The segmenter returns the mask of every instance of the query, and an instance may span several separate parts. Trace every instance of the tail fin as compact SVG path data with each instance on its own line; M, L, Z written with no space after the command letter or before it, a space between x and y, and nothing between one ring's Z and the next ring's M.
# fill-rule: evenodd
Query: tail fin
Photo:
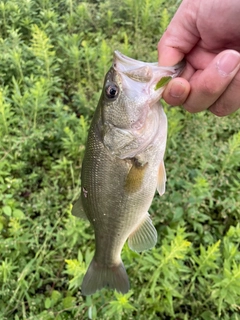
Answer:
M115 266L109 267L103 266L99 266L97 262L93 258L85 275L83 281L81 289L83 295L90 295L101 289L105 287L109 288L114 289L122 293L127 293L129 289L129 283L128 276L126 272L125 268L122 262Z

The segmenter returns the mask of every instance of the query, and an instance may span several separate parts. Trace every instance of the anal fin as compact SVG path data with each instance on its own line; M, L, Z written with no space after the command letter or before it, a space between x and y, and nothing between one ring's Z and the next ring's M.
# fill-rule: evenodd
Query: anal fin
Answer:
M129 236L128 240L128 244L131 250L139 252L150 249L151 248L155 246L157 242L157 232L153 224L149 214L147 213L141 223L133 233Z

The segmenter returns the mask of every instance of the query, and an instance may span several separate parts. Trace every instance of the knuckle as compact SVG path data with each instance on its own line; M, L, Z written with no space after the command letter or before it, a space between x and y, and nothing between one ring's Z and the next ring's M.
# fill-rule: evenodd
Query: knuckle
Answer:
M225 111L220 109L211 108L209 109L211 113L212 113L218 117L223 117L229 114L225 112L227 111Z
M212 113L219 117L222 117L230 114L234 112L240 108L240 93L238 89L239 87L239 79L235 79L227 89L220 97L220 98L213 103L209 109Z
M235 108L233 108L232 104L227 103L221 99L220 100L215 102L209 109L213 114L219 117L223 117L230 114L234 111Z
M204 81L202 83L202 94L203 94L208 97L212 97L212 96L217 94L220 90L219 88L219 84L216 80L215 82L210 79L204 79Z
M184 109L190 113L196 113L200 111L202 110L200 109L195 105L194 106L188 103L184 103L183 105Z

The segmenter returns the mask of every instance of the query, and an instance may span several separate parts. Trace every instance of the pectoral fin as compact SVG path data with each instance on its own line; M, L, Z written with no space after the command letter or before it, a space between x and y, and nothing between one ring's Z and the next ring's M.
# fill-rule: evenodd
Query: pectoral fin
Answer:
M81 195L78 200L73 204L72 212L72 216L73 215L80 218L87 220L88 220L88 219L83 209L81 197Z
M146 163L143 165L140 163L134 158L132 160L132 166L126 178L125 185L125 190L129 193L133 193L138 191L142 186L143 180L148 163Z
M164 163L163 161L162 161L159 167L158 174L158 180L157 189L161 197L165 192L166 176L165 168Z
M141 223L134 232L130 235L128 240L128 244L131 250L139 252L149 249L155 246L157 241L157 232L154 226L153 227L152 221L148 213L147 213L145 217Z

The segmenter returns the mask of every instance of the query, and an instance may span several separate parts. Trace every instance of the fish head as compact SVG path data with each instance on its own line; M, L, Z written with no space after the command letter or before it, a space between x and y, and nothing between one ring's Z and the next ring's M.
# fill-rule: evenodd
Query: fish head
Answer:
M157 86L159 80L165 77L173 78L180 74L184 66L184 62L172 67L164 67L158 66L158 63L147 63L130 58L115 50L114 55L113 64L105 78L101 101L102 130L103 142L106 148L112 153L122 158L133 155L126 150L131 149L135 152L139 151L139 144L148 136L145 131L149 128L149 122L154 109L162 94L165 86Z

